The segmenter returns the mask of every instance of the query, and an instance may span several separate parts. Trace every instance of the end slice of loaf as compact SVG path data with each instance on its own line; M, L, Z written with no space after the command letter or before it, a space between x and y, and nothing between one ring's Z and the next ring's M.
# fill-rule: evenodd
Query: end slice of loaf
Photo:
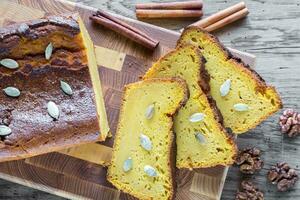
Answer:
M176 134L177 152L176 166L179 168L199 168L210 167L218 165L228 165L233 163L236 153L236 146L233 140L228 136L226 131L222 125L222 118L214 102L210 96L207 96L205 92L209 90L209 87L206 80L200 77L202 76L208 78L204 68L204 60L198 48L192 45L186 45L181 47L180 47L164 56L155 63L153 65L145 75L143 78L146 80L151 78L179 77L187 81L190 96L185 106L183 106L175 117L174 126L174 130ZM201 121L201 115L203 119Z
M185 102L187 98L187 88L185 82L180 79L151 79L127 85L125 88L125 92L120 112L119 122L114 145L111 164L108 170L108 179L115 187L140 199L160 199L165 200L173 198L175 186L175 167L176 145L172 129L173 122L172 117L175 113ZM141 138L145 141L144 147ZM148 138L148 141L144 138Z
M243 133L255 127L270 115L279 110L282 106L281 100L274 87L268 86L262 78L253 70L243 63L240 59L234 58L226 48L213 36L200 28L194 27L189 27L183 32L181 37L178 42L178 46L185 44L192 44L199 47L206 61L205 67L211 77L209 82L211 90L210 93L216 102L224 118L225 127L231 128L233 132L238 134ZM221 87L226 81L231 83L229 93L223 97L221 94L220 89Z

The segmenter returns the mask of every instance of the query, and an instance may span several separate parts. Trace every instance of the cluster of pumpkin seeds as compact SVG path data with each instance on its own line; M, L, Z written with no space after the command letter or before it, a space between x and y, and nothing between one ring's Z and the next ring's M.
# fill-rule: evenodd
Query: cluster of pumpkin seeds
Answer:
M140 139L140 143L141 147L147 151L151 151L152 149L152 142L150 138L142 133L141 132ZM145 113L145 118L148 120L152 119L155 109L155 105L153 104L151 104L146 108ZM144 172L150 177L155 177L157 176L157 172L156 169L149 165L145 165L144 168ZM123 171L126 172L130 171L132 169L133 165L133 161L131 157L129 157L124 161L123 166Z
M220 94L223 98L224 97L230 92L231 85L231 81L232 80L228 79L220 86ZM240 112L248 111L250 109L248 105L243 103L238 103L234 105L233 104L233 108L237 111Z
M19 68L19 66L18 62L14 60L9 58L5 58L5 59L0 60L0 65L8 69L15 69ZM20 90L18 88L10 86L3 89L3 91L7 96L16 98L16 97L20 96ZM10 135L12 132L11 128L5 125L0 125L0 136L4 137L5 136Z
M56 120L59 118L60 112L58 107L53 101L49 101L47 105L47 111L50 116L54 119ZM15 60L9 58L5 58L1 60L0 61L0 65L8 69L15 69L19 68L19 63ZM15 98L19 97L21 94L20 90L18 88L11 86L4 88L3 91L7 96ZM60 81L60 87L62 91L66 94L71 96L73 93L71 86L66 82L64 81ZM6 136L12 133L12 131L8 126L4 125L0 125L0 136ZM46 48L45 51L45 58L46 60L50 60L53 51L53 47L52 43L49 43Z
M204 113L195 113L191 115L189 119L190 122L195 123L203 121L205 117L206 117ZM206 142L205 135L204 137L203 133L199 132L196 132L195 135L195 139L201 144L205 144Z
M49 101L47 105L47 109L48 113L53 119L58 120L60 113L58 106L52 101ZM66 82L64 81L60 81L60 87L63 92L68 95L71 96L73 93L71 86Z

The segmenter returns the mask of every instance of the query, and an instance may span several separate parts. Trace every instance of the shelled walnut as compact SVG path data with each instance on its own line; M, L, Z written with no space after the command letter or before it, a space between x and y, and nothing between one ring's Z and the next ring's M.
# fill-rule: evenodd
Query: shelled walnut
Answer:
M259 149L255 148L245 148L247 149L240 150L236 159L235 163L240 167L240 171L243 173L248 174L254 174L254 172L260 170L263 166L263 162L260 157L260 155L261 151Z
M298 179L298 175L295 169L290 168L290 167L287 163L283 162L282 163L278 163L274 166L272 166L267 175L269 181L273 183L271 184L277 184L277 189L280 191L286 191L290 188L294 186Z
M236 195L235 200L262 200L264 199L264 195L263 194L252 182L248 181L243 181L241 184L241 190L238 191Z
M283 116L282 114L279 119L279 123L281 127L281 131L283 134L287 134L290 137L294 137L300 134L300 113L299 113L292 109L288 109L283 112Z

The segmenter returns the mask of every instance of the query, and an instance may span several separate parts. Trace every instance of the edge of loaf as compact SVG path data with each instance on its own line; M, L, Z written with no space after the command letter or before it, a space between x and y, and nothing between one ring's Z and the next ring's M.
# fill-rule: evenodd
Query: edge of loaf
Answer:
M0 161L6 161L20 159L32 156L59 150L82 144L104 140L109 132L109 128L103 101L101 85L92 42L84 26L83 22L78 14L68 14L64 15L49 16L42 18L13 24L0 29L0 59L11 58L20 61L18 69L10 69L0 66L0 79L7 81L0 83L1 89L8 86L6 83L11 85L18 84L8 80L13 76L20 78L33 75L41 77L43 73L48 72L47 76L49 76L49 72L54 74L59 72L72 71L73 75L67 74L68 78L77 74L86 74L85 78L80 81L88 80L86 85L82 88L87 89L80 94L87 94L85 98L89 97L94 107L93 112L89 115L93 115L92 119L81 126L84 131L70 138L71 131L64 131L56 136L49 136L49 141L41 134L36 138L29 138L28 134L20 133L20 142L15 144L9 141L4 141L4 137L1 137L0 144ZM62 32L67 36L68 41L72 48L69 49L56 42L54 37L49 37L53 33L60 33ZM0 106L0 125L11 125L1 121L13 114L8 109L18 108L11 106L8 108ZM45 47L51 42L53 46L52 59L45 59ZM1 95L4 102L9 100L16 102L21 101L16 98L11 99L3 93ZM56 94L63 95L59 86L59 79L52 81L58 84ZM22 85L20 85L21 97L30 93L30 89L22 92ZM43 113L45 117L49 117L47 114L47 106L43 105ZM40 70L39 63L36 63L42 60L41 66L48 70ZM68 119L64 117L61 127L65 124ZM90 132L86 126L94 124ZM81 84L78 80L72 79L77 83L76 87ZM70 96L65 95L66 100L71 99ZM17 141L17 136L13 136L13 141ZM40 142L45 144L41 145L37 145L39 141L40 137ZM64 75L61 75L60 80L64 80ZM78 90L73 88L77 95ZM54 122L55 128L59 126ZM65 58L65 63L60 59ZM29 66L25 63L30 61ZM38 40L38 44L33 43ZM51 65L56 65L52 69ZM25 142L23 147L21 142ZM76 132L77 126L73 131ZM22 48L26 49L22 52ZM62 109L68 110L66 107ZM18 130L14 127L13 129Z
M0 28L0 46L1 50L0 52L0 56L9 56L10 52L10 49L18 45L21 37L33 40L43 37L50 33L51 29L47 30L42 28L50 25L54 26L52 29L53 31L55 26L58 29L64 29L65 33L71 36L75 36L75 35L80 33L80 28L78 23L79 15L75 14L68 15L64 15L48 16L46 17L12 24Z

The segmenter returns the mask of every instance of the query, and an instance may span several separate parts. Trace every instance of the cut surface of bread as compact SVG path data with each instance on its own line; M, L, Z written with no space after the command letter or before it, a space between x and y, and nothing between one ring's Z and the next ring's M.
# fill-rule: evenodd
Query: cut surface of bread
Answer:
M105 140L109 129L104 106L101 87L92 43L79 15L68 15L48 16L44 18L0 28L0 98L0 126L10 131L3 135L1 131L0 142L0 161L15 160L63 149L82 144ZM19 89L19 96L13 97L2 91L8 87L13 87ZM12 60L18 65L12 68L5 66L4 60ZM55 118L49 114L49 102L52 102L52 110L57 110L58 114ZM69 86L68 93L63 89Z
M101 82L98 69L95 52L94 49L94 45L86 28L82 19L81 19L79 15L77 19L81 33L81 35L84 46L86 52L86 56L88 61L89 72L93 86L95 105L96 103L97 116L100 126L100 134L99 139L100 141L104 141L108 135L110 130L108 122L107 115L105 107L104 100L102 92Z
M179 79L151 79L130 84L125 87L125 92L120 112L119 122L116 135L111 163L108 170L108 180L119 189L140 199L172 199L174 193L175 185L174 181L175 177L175 164L176 144L172 129L173 122L172 117L179 108L187 100L187 90L185 82Z
M225 127L231 128L233 132L238 134L246 132L255 127L270 115L279 110L282 106L280 98L274 87L266 85L265 81L253 70L244 64L240 59L234 58L226 48L213 36L200 28L194 27L189 27L183 32L181 37L178 42L178 46L185 44L192 44L199 47L206 61L205 67L211 77L209 82L211 90L210 93L216 102L218 107L223 115Z
M185 45L174 50L162 57L155 63L153 65L142 79L170 77L179 77L187 81L190 96L185 106L180 109L174 120L174 131L176 135L177 151L176 166L179 168L199 168L210 167L218 165L228 165L233 163L236 152L236 147L233 140L227 135L226 131L222 126L222 120L218 110L214 104L214 101L204 93L210 89L206 83L207 80L201 79L201 73L206 73L204 70L204 60L196 46L190 45Z

